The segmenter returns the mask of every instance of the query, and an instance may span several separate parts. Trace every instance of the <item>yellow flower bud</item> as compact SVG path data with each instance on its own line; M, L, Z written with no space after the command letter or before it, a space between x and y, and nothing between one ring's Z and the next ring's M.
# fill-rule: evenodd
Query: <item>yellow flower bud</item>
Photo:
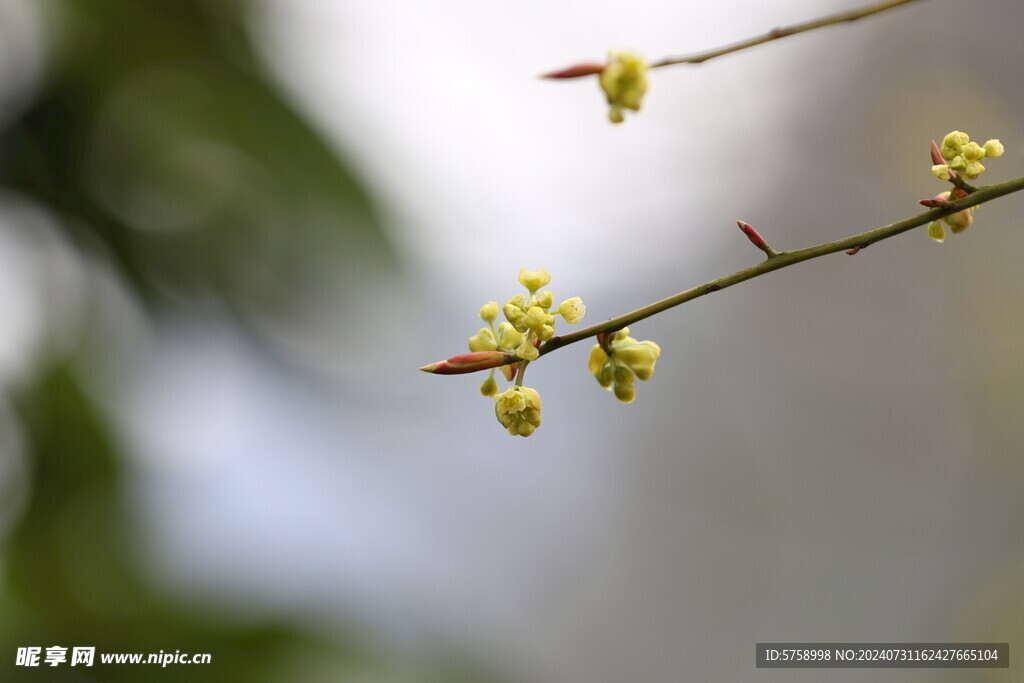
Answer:
M582 302L581 297L573 297L562 302L559 307L558 312L565 320L568 324L577 324L584 316L586 311L586 307Z
M553 320L553 316L549 314L542 308L538 306L533 306L527 311L525 317L521 320L525 326L532 329L537 329L544 325L550 324Z
M969 141L969 136L965 133L958 131L952 131L943 138L942 146L940 151L943 158L949 161L953 160L957 156L961 154L963 148Z
M523 318L525 317L525 313L520 305L514 299L504 305L502 311L506 318L515 328L521 332L525 331L526 327L523 323Z
M496 320L498 312L498 306L497 302L489 302L481 307L479 311L479 315L485 322L492 323Z
M599 77L599 82L610 106L609 117L612 122L617 123L624 121L623 110L640 111L641 101L648 89L647 65L644 59L637 53L624 50L611 50L609 54L609 60Z
M529 361L536 360L539 356L539 350L532 344L528 338L524 338L523 342L515 348L515 352L518 357Z
M469 349L474 352L485 351L497 351L498 345L491 330L487 328L481 328L477 334L469 338Z
M944 242L946 235L945 230L940 221L934 221L928 224L927 233L931 239L940 243Z
M966 179L972 180L977 178L986 168L979 162L975 161L969 161L962 173Z
M537 305L546 310L550 308L553 304L553 293L550 291L545 291L536 296L536 305Z
M973 206L972 209L961 211L945 217L942 219L950 228L955 234L959 234L969 228L973 221Z
M955 171L963 171L967 165L967 161L963 155L958 155L949 160L949 168Z
M933 174L938 178L942 180L950 180L950 169L948 165L942 164L944 165L933 165L931 170Z
M521 284L529 290L532 294L542 287L546 286L550 282L551 278L550 274L544 269L533 271L522 268L519 273L518 279Z
M636 390L632 384L625 384L615 383L613 388L614 394L618 400L624 403L630 403L634 401L636 396Z
M514 386L498 395L495 402L495 411L497 419L508 431L513 436L530 436L541 423L540 411L542 406L539 394L531 388L527 387Z
M535 329L535 332L538 338L542 341L548 341L554 336L555 330L554 326L550 324L545 324Z
M1004 152L1004 148L1001 142L997 139L993 139L987 141L984 145L985 156L995 158L1002 156Z
M485 396L492 397L498 393L498 385L494 378L493 369L487 379L483 382L479 388L481 394Z
M498 343L501 348L508 349L512 349L518 346L523 342L524 334L518 331L508 322L502 322L499 326Z
M595 377L599 377L599 375L603 366L608 359L608 357L600 345L594 345L591 350L588 362L588 369Z
M609 357L600 345L592 346L588 362L588 369L595 376L602 387L612 390L618 400L628 403L636 399L634 383L636 379L646 380L652 376L656 360L660 355L660 347L652 341L639 342L628 336L628 329L623 329L617 333L611 344L612 356Z
M655 364L661 352L660 347L652 341L644 341L642 342L617 344L613 346L614 357L616 361L628 367L640 380L647 380L652 376Z
M963 155L968 162L973 162L980 161L986 154L985 150L975 142L972 141L963 146Z

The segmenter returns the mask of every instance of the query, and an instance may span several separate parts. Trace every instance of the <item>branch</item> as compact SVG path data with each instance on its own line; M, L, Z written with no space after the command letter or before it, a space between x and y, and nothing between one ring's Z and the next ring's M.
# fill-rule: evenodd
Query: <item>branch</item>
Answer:
M918 0L886 0L862 8L839 13L788 27L781 27L773 29L767 33L730 45L691 55L672 57L668 57L650 64L648 68L659 68L679 64L699 64L712 59L792 35L840 23L850 22L917 1Z
M793 251L769 253L766 260L758 264L705 283L605 322L562 336L555 336L540 347L539 352L541 356L573 343L598 335L612 333L639 321L705 295L798 263L842 251L856 252L870 245L895 236L957 212L1024 189L1024 175L1005 182L983 187L969 195L910 218L843 239Z

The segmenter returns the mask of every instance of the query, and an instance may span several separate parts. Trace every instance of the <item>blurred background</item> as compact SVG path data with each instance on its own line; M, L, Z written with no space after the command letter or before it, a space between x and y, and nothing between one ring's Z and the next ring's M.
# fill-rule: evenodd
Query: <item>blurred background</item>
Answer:
M581 295L592 324L760 260L733 221L750 221L780 250L849 236L918 212L916 201L945 189L929 172L928 141L956 128L1007 147L981 179L989 183L1024 174L1019 1L928 0L870 19L787 39L697 66L654 71L644 112L612 127L595 81L543 82L535 74L631 46L652 58L713 47L859 4L850 0L546 2L254 0L0 0L0 676L3 680L494 681L1023 681L1020 670L754 670L756 641L998 641L1024 648L1024 286L1020 273L1022 195L979 207L972 230L936 245L919 229L849 257L839 254L769 275L638 324L633 335L662 345L657 374L622 406L586 372L587 342L569 347L531 367L528 381L544 398L544 426L527 441L506 436L477 387L482 377L429 377L414 368L464 351L480 304L518 294L518 268L548 268L557 300ZM210 666L16 668L18 646L95 646L98 652L209 652Z

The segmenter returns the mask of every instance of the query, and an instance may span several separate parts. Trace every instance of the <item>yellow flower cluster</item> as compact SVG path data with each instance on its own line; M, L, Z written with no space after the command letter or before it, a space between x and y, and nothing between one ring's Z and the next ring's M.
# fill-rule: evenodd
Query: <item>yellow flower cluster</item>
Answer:
M937 151L935 143L931 143L933 161L947 161L943 164L937 163L932 166L932 172L938 179L957 182L953 174L968 180L973 180L986 170L981 160L985 158L996 158L1003 155L1004 147L998 139L991 139L981 145L970 140L969 134L959 131L953 131L946 135ZM970 227L973 222L973 215L976 207L969 208L943 217L928 224L927 233L930 238L941 243L947 238L944 223L956 234L964 231ZM957 192L947 191L939 194L933 199L948 201L967 196L967 192L958 186Z
M940 243L944 241L946 236L945 230L943 226L943 222L950 227L953 233L958 234L970 227L973 221L973 213L977 207L970 207L970 208L945 216L939 221L934 221L928 224L927 232L930 238ZM941 193L936 197L950 201L952 196L950 191Z
M951 180L950 171L955 172L968 180L975 180L986 168L980 161L984 158L995 158L1001 156L1004 152L1004 147L998 139L988 140L983 146L971 141L967 134L960 131L953 131L946 135L940 148L940 154L947 164L936 164L932 166L932 173L937 177L943 180Z
M633 384L635 379L646 380L652 376L655 364L661 352L660 347L652 341L640 342L629 336L629 328L622 328L608 346L609 353L599 344L592 348L589 360L589 369L604 389L612 390L617 398L624 403L629 403L635 400L636 392Z
M553 312L554 296L550 291L538 291L550 283L551 275L545 270L532 271L521 268L518 280L529 291L529 298L521 294L510 299L501 309L506 319L495 327L499 309L498 302L489 302L480 308L479 317L488 324L467 340L471 352L500 352L513 354L523 361L530 361L539 358L538 344L553 338L555 330L555 317L560 315L568 324L576 324L583 318L586 308L579 296L562 301ZM528 436L540 425L541 399L534 389L517 384L500 393L493 368L479 388L483 395L495 398L495 412L499 422L513 435ZM508 381L514 379L519 363L501 366L502 371Z
M521 342L514 349L517 356L528 361L536 360L539 356L538 346L540 342L549 340L554 336L555 315L560 315L570 324L577 324L584 316L586 308L579 297L573 297L562 302L553 315L550 310L554 303L553 293L549 291L537 292L550 282L551 276L546 270L531 271L526 269L520 269L519 282L529 290L529 299L521 294L514 297L505 304L502 310L508 322L515 330L523 335Z
M599 76L599 82L610 106L609 119L614 123L621 123L624 119L624 110L640 111L641 101L648 88L648 66L645 60L637 53L625 50L611 50L609 54L608 62Z

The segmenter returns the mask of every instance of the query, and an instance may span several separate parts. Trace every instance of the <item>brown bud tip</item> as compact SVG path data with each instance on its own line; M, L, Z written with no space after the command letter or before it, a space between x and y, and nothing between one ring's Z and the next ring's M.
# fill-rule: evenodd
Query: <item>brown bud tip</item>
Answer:
M602 63L584 63L571 66L563 69L550 72L541 75L540 78L547 79L570 79L583 77L600 74L604 71L606 65Z

